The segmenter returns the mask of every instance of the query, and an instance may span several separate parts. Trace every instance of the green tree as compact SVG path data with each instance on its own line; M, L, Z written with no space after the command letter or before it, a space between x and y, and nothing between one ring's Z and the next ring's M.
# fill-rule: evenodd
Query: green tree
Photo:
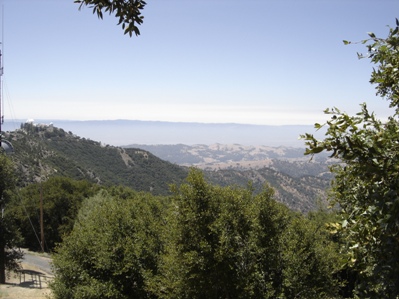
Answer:
M346 266L357 272L355 293L362 298L396 298L399 294L399 187L399 125L398 121L399 111L399 21L396 19L396 28L390 28L387 38L379 38L369 32L370 38L360 42L367 45L368 55L359 54L359 58L368 57L375 66L369 82L376 85L377 94L388 100L395 110L387 121L382 121L368 111L366 104L361 104L361 111L353 117L335 108L324 111L332 117L325 125L316 124L315 129L327 126L326 139L318 140L311 134L302 135L308 147L305 153L312 155L324 151L332 151L331 157L339 159L340 163L334 165L331 169L335 176L332 188L332 200L339 206L342 222L334 226L346 241L344 249L347 253ZM351 44L347 40L344 44Z
M283 234L280 245L282 248L282 259L281 266L283 278L281 288L282 298L305 298L309 299L334 298L338 293L341 287L341 283L336 275L339 269L339 252L336 243L332 241L329 233L326 229L324 220L321 222L310 219L298 214L292 217L290 222Z
M207 183L199 170L192 170L187 179L187 183L182 185L175 193L175 199L177 227L177 234L176 245L178 259L174 262L179 264L181 269L179 295L183 298L249 298L250 292L256 292L260 286L254 286L249 283L253 275L256 259L251 251L256 243L251 230L252 226L250 219L255 210L252 209L252 193L251 189L227 188L213 186Z
M338 263L323 222L314 220L292 212L287 207L273 200L273 190L266 186L262 193L254 196L251 184L247 188L215 186L207 183L199 170L192 169L184 184L174 188L173 198L159 198L147 193L138 193L124 187L112 187L107 191L103 190L95 196L85 200L80 210L72 232L60 244L54 256L55 279L52 288L55 298L249 298L332 298L337 292L336 281L333 276Z
M80 8L87 6L93 9L93 13L97 14L98 18L103 18L103 13L115 14L118 19L118 25L121 25L123 30L125 34L129 34L131 37L134 32L137 37L140 33L139 29L137 25L141 25L143 22L143 17L140 12L145 8L146 2L142 0L75 0L75 4L76 3L80 4Z
M18 244L19 246L19 234L14 224L13 217L10 218L9 207L11 191L15 188L16 182L15 180L13 166L11 162L5 155L0 153L0 226L0 284L4 284L6 280L6 270L16 269L18 267L17 260L22 256L21 252L15 249Z
M116 298L152 298L148 285L153 276L157 274L157 260L162 248L160 223L163 218L163 208L159 200L150 194L136 193L127 199L112 195L102 190L99 194L86 200L80 211L73 230L58 248L53 260L55 272L55 278L53 284L51 285L55 298ZM118 192L123 196L129 193L119 189Z
M317 226L299 214L295 214L282 204L276 202L273 197L273 190L266 186L260 194L254 195L250 185L246 188L213 186L205 181L202 173L198 170L192 169L185 184L174 190L172 220L169 227L173 235L161 260L158 294L160 298L325 298L333 297L337 293L336 282L333 276L337 256L333 254L334 249L323 228Z

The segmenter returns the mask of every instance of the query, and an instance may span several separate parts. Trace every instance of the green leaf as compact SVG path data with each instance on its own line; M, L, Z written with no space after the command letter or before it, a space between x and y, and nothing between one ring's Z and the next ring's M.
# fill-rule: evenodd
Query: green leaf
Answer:
M316 154L322 152L324 149L324 147L316 147L312 149L311 152L311 153Z
M314 125L315 129L319 130L320 129L324 126L318 123L315 123Z
M375 38L376 37L374 33L373 32L369 32L367 33L371 38Z

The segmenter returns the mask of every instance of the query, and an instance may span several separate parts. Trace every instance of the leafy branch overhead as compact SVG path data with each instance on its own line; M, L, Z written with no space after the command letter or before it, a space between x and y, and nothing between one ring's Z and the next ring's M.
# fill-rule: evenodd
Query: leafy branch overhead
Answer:
M378 65L377 69L373 69L371 76L370 83L376 84L377 95L385 98L391 102L389 107L396 107L398 113L399 105L399 33L399 20L396 18L396 28L390 28L388 37L386 39L377 37L373 32L369 32L368 34L370 38L360 41L360 43L367 44L367 54L358 54L359 59L366 58L370 58L371 62ZM351 44L352 42L344 40L344 44Z
M325 113L332 117L324 125L315 124L316 129L327 128L324 140L318 140L311 133L300 136L306 141L307 148L305 154L313 155L323 151L332 152L331 157L337 158L342 162L330 168L335 175L332 187L332 202L339 205L343 223L338 223L334 226L346 241L343 251L347 253L346 265L342 266L357 272L356 291L359 298L398 298L399 292L399 221L399 124L398 120L399 112L399 22L396 18L396 28L390 28L388 38L379 38L373 33L368 33L370 38L359 42L367 46L367 54L358 54L358 58L369 58L375 66L371 74L370 84L376 84L376 94L390 102L390 107L395 109L387 120L381 120L368 110L366 104L361 104L361 111L352 117L336 108L326 110ZM352 43L344 40L344 44Z
M145 6L146 2L142 0L76 0L73 2L80 4L79 10L84 6L86 6L93 9L93 14L97 14L98 18L103 19L103 13L115 14L115 15L119 20L117 25L121 25L123 30L124 30L124 34L129 34L131 37L134 32L136 36L140 35L140 31L137 25L141 25L143 22L143 17L141 13Z

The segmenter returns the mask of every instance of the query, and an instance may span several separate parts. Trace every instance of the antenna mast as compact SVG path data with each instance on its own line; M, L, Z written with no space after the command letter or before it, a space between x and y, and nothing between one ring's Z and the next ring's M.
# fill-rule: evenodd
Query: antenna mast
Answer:
M0 149L4 150L5 154L12 154L14 151L12 144L8 141L7 140L3 140L2 131L2 127L1 127L4 122L3 109L4 111L3 100L3 82L2 78L3 74L3 60L4 40L3 42L4 36L4 6L2 6L2 34L1 39L0 60Z

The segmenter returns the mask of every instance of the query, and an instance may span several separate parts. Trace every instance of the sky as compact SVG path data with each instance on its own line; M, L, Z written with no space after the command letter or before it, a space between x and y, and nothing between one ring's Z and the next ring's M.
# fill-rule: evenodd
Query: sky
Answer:
M140 27L140 37L124 35L115 17L107 15L100 21L88 7L81 10L73 0L0 0L2 4L3 87L4 115L6 119L114 120L118 119L187 122L281 125L290 124L312 124L329 119L322 111L334 106L353 115L360 110L360 104L364 102L382 119L391 113L386 100L375 97L375 88L369 83L372 66L368 60L358 60L356 53L367 51L364 45L344 45L342 40L359 41L368 37L367 32L373 32L378 36L387 37L388 26L395 26L395 18L399 18L399 0L310 0L148 0L143 12L144 22Z

